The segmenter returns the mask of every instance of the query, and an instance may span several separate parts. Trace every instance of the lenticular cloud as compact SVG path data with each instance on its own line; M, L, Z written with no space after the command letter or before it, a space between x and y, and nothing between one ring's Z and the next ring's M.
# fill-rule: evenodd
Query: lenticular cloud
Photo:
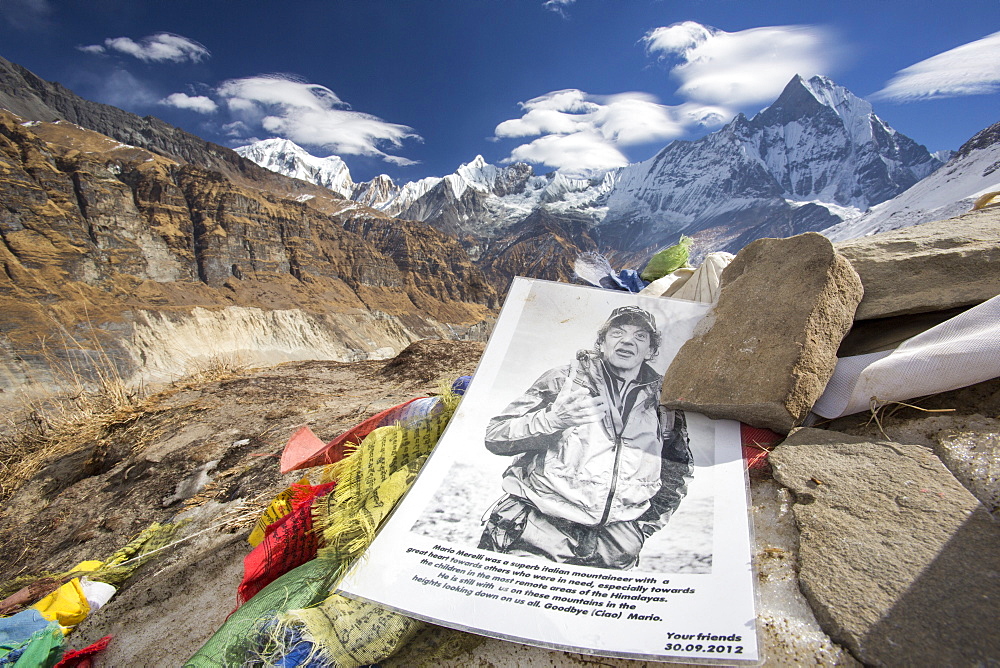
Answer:
M737 108L772 101L795 74L807 79L815 75L826 75L836 53L835 41L824 29L811 26L774 26L755 28L731 33L688 21L654 29L643 38L647 52L672 63L671 75L682 82L676 93L693 102Z
M128 37L106 38L102 45L93 45L78 47L84 52L97 54L113 51L132 56L145 62L200 62L211 55L207 48L195 41L180 35L164 32L154 34L135 41Z
M1000 31L934 56L903 69L881 90L874 94L873 98L888 99L902 101L994 93L1000 91Z
M504 121L496 127L494 134L497 139L539 137L513 150L506 162L523 161L544 165L582 176L626 165L628 161L619 147L672 139L682 134L691 123L714 124L725 117L725 110L708 108L700 105L667 106L660 104L654 96L633 92L606 96L592 95L578 89L566 89L545 94L519 104L525 112L521 118Z
M324 148L338 154L371 156L399 165L413 164L412 160L384 153L382 146L401 147L404 139L420 137L408 126L390 123L372 115L354 111L331 90L324 86L307 82L287 75L261 75L226 81L217 88L216 93L225 103L231 114L246 127L251 129L260 128L271 134L287 138L299 144Z

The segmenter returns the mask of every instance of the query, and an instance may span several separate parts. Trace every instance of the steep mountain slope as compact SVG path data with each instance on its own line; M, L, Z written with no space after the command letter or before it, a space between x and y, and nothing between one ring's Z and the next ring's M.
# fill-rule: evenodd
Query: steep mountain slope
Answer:
M339 202L347 208L333 216L305 202L232 182L221 174L155 154L62 121L55 123L29 122L0 109L0 267L0 384L16 384L29 376L44 380L51 355L85 368L97 358L107 358L126 376L144 365L162 373L179 373L188 361L232 352L263 361L309 358L355 359L392 354L413 340L430 336L480 335L497 305L496 293L455 240L423 224L396 222L372 211L351 228L350 216L363 214L357 205L330 195L330 204Z
M963 145L946 165L893 199L877 205L860 217L847 220L822 232L833 240L844 240L936 220L947 219L969 211L977 198L989 192L1000 191L1000 122L980 132Z
M49 121L64 120L105 135L126 144L143 148L181 163L191 163L222 174L235 183L268 189L284 196L328 196L326 189L314 184L282 177L243 158L230 149L202 139L151 116L141 117L115 107L83 99L58 83L44 81L28 70L0 57L0 106L28 121Z
M671 242L681 233L696 237L700 246L735 250L754 237L791 234L820 229L894 196L937 168L940 163L921 146L892 129L872 112L870 105L822 76L805 81L795 76L773 104L749 120L741 114L723 129L692 142L674 141L649 161L625 167L608 199L608 213L600 224L600 241L615 247L632 249Z
M529 276L572 283L574 261L580 251L596 251L599 247L590 234L592 221L585 215L555 214L539 207L522 221L511 226L498 238L487 245L477 262L489 276L493 277L497 288L505 290L514 276Z

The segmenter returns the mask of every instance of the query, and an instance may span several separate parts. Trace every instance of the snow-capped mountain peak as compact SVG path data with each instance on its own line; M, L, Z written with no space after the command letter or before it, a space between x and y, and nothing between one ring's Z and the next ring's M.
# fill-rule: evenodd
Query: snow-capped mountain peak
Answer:
M549 218L561 216L592 221L602 243L619 250L638 251L657 244L674 243L681 232L694 236L700 249L735 250L758 236L782 236L825 228L856 216L905 190L940 166L941 160L873 114L872 105L826 77L795 77L788 83L776 101L749 119L742 113L721 129L694 141L674 141L649 160L606 172L601 179L573 178L559 171L538 177L527 164L492 165L480 154L445 177L431 177L398 186L386 175L351 187L349 197L388 214L425 222L463 238L490 240L542 208ZM272 151L283 160L255 161L276 171L305 178L294 170L314 163L293 144L271 140ZM311 158L333 168L339 159ZM345 195L347 181L337 190Z
M780 183L789 199L804 201L818 200L839 206L854 207L861 211L889 198L927 175L941 164L921 146L897 132L874 113L871 104L825 77L816 76L806 81L796 75L789 83L774 104L757 115L748 124L760 157L767 169Z
M355 185L350 197L356 201L372 208L381 209L386 206L398 196L400 189L387 174L380 174L369 181Z
M233 149L240 155L267 169L325 187L347 198L351 198L355 187L348 168L341 158L335 155L323 158L315 157L289 139L271 138Z
M817 75L806 81L799 79L804 87L823 105L835 111L842 121L844 127L853 142L858 143L871 140L872 136L871 124L874 118L887 133L895 134L894 130L874 115L872 105L865 100L856 96L845 88L836 84L827 77Z
M723 128L693 142L674 141L650 160L624 168L608 201L608 213L601 225L606 238L630 248L652 243L672 243L681 232L692 236L700 232L710 246L721 248L736 247L758 236L782 236L829 226L854 212L854 216L908 188L941 164L926 149L894 130L872 112L871 105L825 77L814 77L807 81L797 76L790 81L776 101L749 120L741 114Z
M470 187L483 192L490 192L497 177L498 168L486 162L482 155L477 155L475 159L469 163L461 165L454 174L444 177L452 188L455 197L461 197L465 189Z

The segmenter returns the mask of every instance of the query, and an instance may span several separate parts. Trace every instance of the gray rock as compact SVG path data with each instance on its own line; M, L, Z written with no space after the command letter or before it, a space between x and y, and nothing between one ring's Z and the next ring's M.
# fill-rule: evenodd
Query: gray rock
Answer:
M858 321L912 313L930 312L978 304L1000 293L1000 207L972 212L949 220L926 223L836 244L837 250L851 262L864 284L864 297L855 316Z
M994 665L1000 655L1000 637L996 624L1000 616L1000 527L928 448L860 438L823 430L798 429L770 455L776 479L796 494L794 513L800 532L800 586L822 627L833 639L848 646L858 659L869 665Z
M163 499L162 504L163 507L168 507L173 504L190 498L202 490L212 479L211 475L215 470L220 460L213 460L203 464L198 467L189 475L177 483L174 494Z
M785 239L761 239L744 248L722 274L719 302L691 339L682 346L666 374L660 401L669 407L697 411L714 418L730 418L785 433L800 424L823 391L834 369L838 346L853 322L854 312L863 294L860 280L848 262L834 251L832 244L818 233L808 233Z

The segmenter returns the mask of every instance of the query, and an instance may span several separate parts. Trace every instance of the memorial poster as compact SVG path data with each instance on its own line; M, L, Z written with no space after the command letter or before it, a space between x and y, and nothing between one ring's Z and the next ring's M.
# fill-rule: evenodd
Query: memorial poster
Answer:
M439 625L527 644L607 656L734 665L759 663L746 481L738 423L662 408L658 402L663 372L710 308L703 304L531 279L515 279L474 379L445 432L422 471L370 547L343 581L340 591Z

